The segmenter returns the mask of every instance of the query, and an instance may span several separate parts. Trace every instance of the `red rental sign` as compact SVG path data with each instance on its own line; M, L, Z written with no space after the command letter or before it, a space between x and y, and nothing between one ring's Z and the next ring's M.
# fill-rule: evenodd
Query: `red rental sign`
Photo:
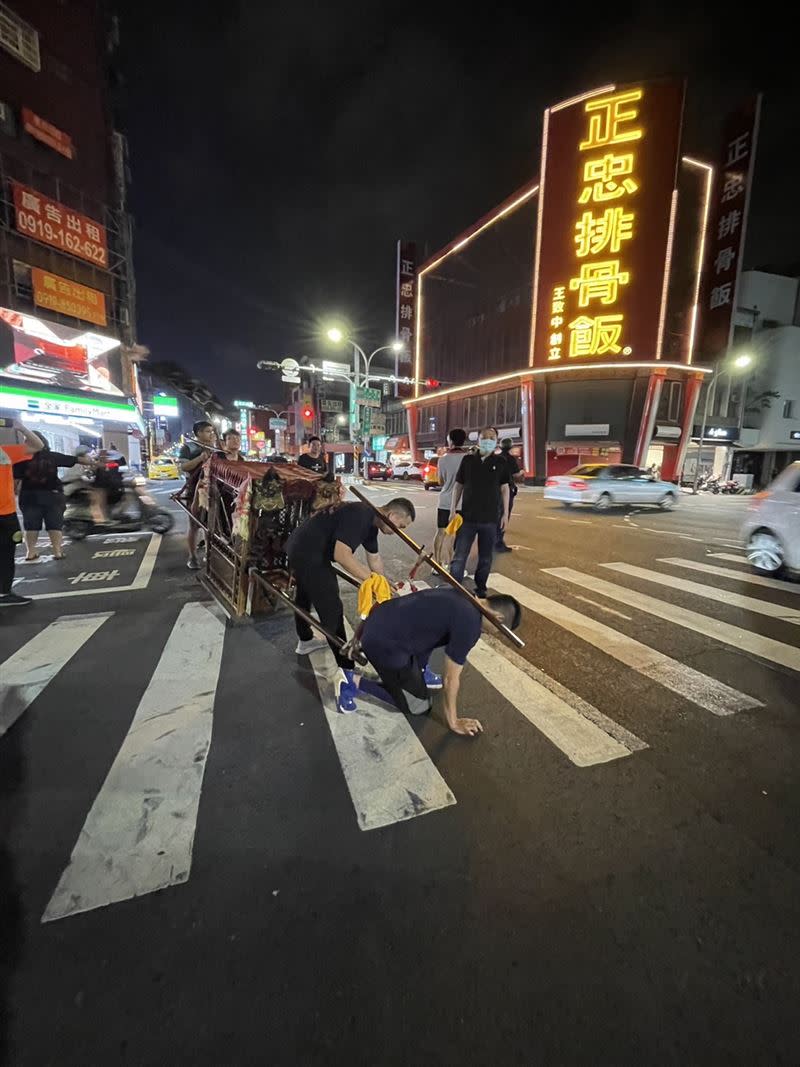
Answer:
M104 268L108 268L108 254L106 228L92 219L77 212L29 187L12 182L17 231L45 244Z
M666 286L674 214L684 90L681 82L640 83L601 89L555 106L545 112L536 256L534 325L530 363L536 367L560 367L599 362L650 361L660 358L665 318Z

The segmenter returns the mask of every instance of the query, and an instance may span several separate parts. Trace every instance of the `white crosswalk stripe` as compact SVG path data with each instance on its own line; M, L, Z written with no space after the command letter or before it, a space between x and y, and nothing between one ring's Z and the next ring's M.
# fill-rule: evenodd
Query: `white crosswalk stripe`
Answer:
M648 595L616 585L603 579L567 567L543 568L543 572L578 586L584 591L591 590L619 603L624 604L751 654L779 665L800 671L800 648L795 647Z
M127 735L92 806L66 868L42 918L43 923L107 905L188 881L205 764L211 741L213 711L226 626L220 612L200 602L185 605L170 634L158 664L136 712Z
M60 671L64 666L114 613L98 613L72 616L61 616L30 640L0 667L0 737L7 732Z
M540 594L504 576L492 575L491 585L497 592L512 595L524 606L561 627L599 650L666 688L716 715L726 715L763 706L760 701L696 670L594 619Z
M603 568L608 569L672 589L678 589L700 597L776 619L796 624L800 623L800 610L790 608L777 604L688 580L679 578L633 565L620 562L601 564Z
M734 570L697 561L671 557L659 559L658 562L699 572L713 575L767 588L777 592L785 592L796 595L800 595L800 584L781 581L776 579ZM725 557L734 559L738 562L747 562L736 557Z

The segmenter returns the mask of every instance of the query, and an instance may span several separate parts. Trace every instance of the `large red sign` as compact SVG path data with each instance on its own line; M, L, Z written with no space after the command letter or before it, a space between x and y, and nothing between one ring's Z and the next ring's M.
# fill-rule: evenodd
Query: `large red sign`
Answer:
M108 268L108 252L106 231L104 226L92 219L75 211L29 187L13 182L13 192L17 230L27 236L104 268Z
M674 216L684 90L682 83L666 82L609 87L552 107L545 113L535 277L536 289L531 364L537 367L569 366L589 362L651 361L661 356L670 243Z
M700 333L697 350L699 360L717 359L726 352L731 338L744 242L756 145L761 96L748 100L744 106L729 116L726 122L721 155L712 202L704 268L704 278L700 315Z
M22 116L24 129L35 138L69 159L74 159L74 147L70 136L47 121L28 108L22 107Z

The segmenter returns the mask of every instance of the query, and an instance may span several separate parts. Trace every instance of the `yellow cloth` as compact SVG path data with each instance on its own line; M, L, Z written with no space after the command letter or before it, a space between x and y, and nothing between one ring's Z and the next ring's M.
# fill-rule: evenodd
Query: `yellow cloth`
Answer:
M391 587L386 577L373 572L361 585L358 592L358 611L361 618L365 620L376 603L381 603L391 599Z
M445 528L445 533L450 536L454 536L459 530L463 523L463 516L457 513Z

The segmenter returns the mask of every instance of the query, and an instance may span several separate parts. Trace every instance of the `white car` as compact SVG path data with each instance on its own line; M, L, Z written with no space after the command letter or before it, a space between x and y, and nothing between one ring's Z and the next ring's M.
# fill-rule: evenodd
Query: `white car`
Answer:
M784 571L800 575L800 462L794 462L782 472L766 490L754 496L740 535L746 547L748 560L753 570L758 574L776 577Z
M545 481L544 498L559 501L567 507L577 504L590 504L597 510L605 510L615 505L647 504L660 506L664 511L672 508L678 503L678 490L674 484L658 480L648 473L633 465L586 464L574 468L566 474L550 477Z
M422 467L414 463L406 462L402 462L392 466L391 471L392 478L399 478L404 480L415 479L422 479Z

